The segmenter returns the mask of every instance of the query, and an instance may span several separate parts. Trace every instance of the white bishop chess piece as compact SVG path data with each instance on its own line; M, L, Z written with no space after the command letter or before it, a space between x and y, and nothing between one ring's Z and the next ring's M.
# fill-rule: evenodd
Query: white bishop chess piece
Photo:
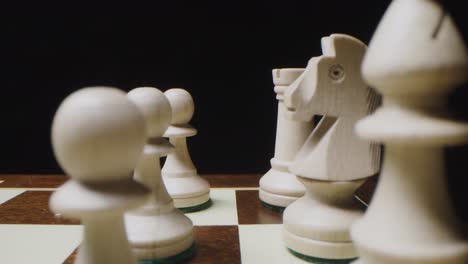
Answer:
M174 207L173 201L166 189L161 177L160 157L165 156L173 151L173 146L162 136L168 127L171 120L171 109L168 99L160 90L150 87L142 87L131 90L128 94L128 98L141 110L146 121L148 139L144 149L144 153L137 166L134 173L134 179L143 184L151 190L151 198L141 207L126 213L125 222L128 238L134 254L141 260L163 262L179 262L191 257L194 252L194 243L192 233L193 225L190 219Z
M105 263L122 264L136 264L136 259L133 255L129 246L125 232L123 216L124 211L142 205L148 198L149 190L132 179L132 173L142 153L146 138L146 131L144 119L137 107L126 97L126 93L118 89L106 87L93 87L82 89L73 93L64 100L56 112L52 126L52 139L53 149L58 162L71 179L55 191L49 201L51 210L66 217L79 218L84 226L83 242L79 248L75 263L84 264L101 264Z
M468 125L450 117L447 110L446 99L449 93L468 78L468 55L465 45L450 16L444 9L440 1L426 0L394 0L389 6L372 39L362 66L363 78L383 95L383 105L372 115L360 121L356 127L359 136L373 142L382 142L386 145L382 171L376 191L364 218L356 222L351 231L352 237L360 254L359 264L464 264L468 263L468 242L464 236L463 227L456 217L448 192L444 167L443 146L465 144L468 140Z
M171 138L170 141L174 146L176 150L168 155L162 169L163 180L169 193L173 199L175 206L185 212L191 212L205 209L210 206L211 202L209 193L210 191L210 186L208 182L197 174L197 170L191 159L190 155L188 151L186 139L197 134L197 130L188 124L192 117L194 112L194 104L192 96L186 90L178 88L174 88L168 90L164 93L168 99L172 110L172 115L171 124L163 136Z
M323 116L298 153L289 168L305 186L306 194L287 207L283 216L283 237L287 247L296 255L318 262L337 260L341 263L349 262L358 255L351 240L349 229L352 223L363 215L362 205L354 198L354 192L366 179L378 172L380 163L380 147L359 139L354 132L354 124L360 119L371 113L380 102L380 97L363 81L360 71L361 63L367 47L360 41L350 36L341 34L334 34L322 39L323 55L310 60L303 74L290 85L285 93L285 102L288 116L296 120L311 121L315 114Z
M277 69L273 70L273 76L274 90L277 94L278 104L277 127L276 133L275 154L271 161L271 168L260 180L259 184L260 188L259 193L259 198L266 204L275 208L283 209L296 200L304 195L305 190L303 184L298 180L294 174L290 172L288 167L302 145L313 129L313 122L308 121L296 121L288 119L285 114L286 110L284 103L284 92L289 85L303 73L304 69L298 69L291 68L287 69Z

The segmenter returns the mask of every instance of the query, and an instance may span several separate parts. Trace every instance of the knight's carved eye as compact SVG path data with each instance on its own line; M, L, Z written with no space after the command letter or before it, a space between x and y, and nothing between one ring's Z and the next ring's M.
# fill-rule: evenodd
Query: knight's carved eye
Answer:
M332 65L329 70L329 77L333 80L338 82L344 79L345 73L344 69L341 65L337 64L333 65Z

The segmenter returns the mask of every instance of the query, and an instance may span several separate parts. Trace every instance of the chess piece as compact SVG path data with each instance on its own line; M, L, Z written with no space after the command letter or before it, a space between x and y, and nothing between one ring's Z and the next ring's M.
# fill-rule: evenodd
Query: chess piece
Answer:
M171 107L165 95L158 89L149 87L135 88L127 94L129 99L136 104L146 119L148 140L145 147L143 155L139 162L133 177L151 190L151 198L140 208L126 213L125 218L126 231L133 251L139 260L174 262L187 259L194 253L192 231L193 225L190 219L173 206L173 202L165 187L161 177L160 157L164 156L173 151L173 147L167 140L162 137L169 125L171 118Z
M209 196L210 186L208 182L197 174L197 170L192 161L187 147L186 138L196 135L197 131L188 124L192 117L194 112L194 103L192 97L186 90L175 88L168 90L164 93L167 97L171 106L172 112L171 124L163 136L170 138L170 142L174 145L175 151L169 154L162 169L163 180L170 195L173 198L175 206L185 212L191 212L205 209L212 203Z
M131 252L124 229L123 214L125 210L139 206L145 202L149 193L145 187L132 179L131 174L143 150L146 134L144 119L137 107L128 100L124 92L114 88L104 87L93 87L83 89L73 93L64 100L56 112L52 126L52 141L54 152L58 162L71 179L55 191L51 197L49 205L51 210L64 216L74 218L79 218L84 226L84 236L75 263L86 264L98 264L107 263L122 264L137 263Z
M298 181L295 175L289 171L288 166L298 151L313 128L313 122L307 121L294 121L286 118L286 109L284 103L284 91L305 69L275 69L273 72L273 81L275 86L274 90L277 94L278 104L277 127L275 149L275 154L271 161L271 169L260 179L259 186L260 184L259 196L262 201L268 205L276 207L282 210L294 201L303 196L305 190L303 184Z
M350 36L341 34L335 34L322 38L323 55L310 60L303 74L286 89L285 102L289 118L310 122L314 114L324 115L298 153L289 168L305 186L306 194L287 207L283 216L283 238L288 248L295 254L314 261L338 260L342 263L350 261L357 256L349 232L350 225L363 214L363 207L354 197L355 190L369 177L377 173L380 161L380 147L359 139L354 132L355 122L373 111L380 101L378 95L365 84L361 77L360 68L366 47L362 42Z
M362 66L363 78L383 95L384 103L374 114L360 121L356 127L359 136L373 142L382 142L386 145L383 166L376 192L364 217L353 225L351 232L352 237L360 254L358 264L394 264L398 263L413 264L439 264L446 263L455 264L468 263L468 244L463 235L462 227L456 217L449 197L444 168L443 146L460 144L468 142L468 125L450 117L446 108L446 96L459 84L467 80L468 60L467 50L449 14L444 11L441 1L419 0L394 0L389 6L372 39Z

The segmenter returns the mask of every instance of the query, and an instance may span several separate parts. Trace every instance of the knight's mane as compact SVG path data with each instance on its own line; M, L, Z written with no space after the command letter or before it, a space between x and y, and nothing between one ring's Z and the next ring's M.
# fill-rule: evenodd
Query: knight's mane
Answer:
M367 114L371 114L372 113L381 105L382 101L382 96L378 93L377 93L375 89L369 86L367 86L367 93L366 97L367 107Z

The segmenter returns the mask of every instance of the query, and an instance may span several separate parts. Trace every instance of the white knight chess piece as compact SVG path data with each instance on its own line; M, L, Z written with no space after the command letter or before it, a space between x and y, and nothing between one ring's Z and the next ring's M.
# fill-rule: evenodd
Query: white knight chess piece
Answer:
M311 58L302 75L289 86L285 93L285 101L288 117L296 120L311 121L314 115L322 115L322 118L299 151L289 168L305 186L306 194L286 208L283 218L283 237L288 248L297 254L312 258L350 260L357 257L349 232L351 224L363 215L363 208L354 197L354 191L369 177L377 173L380 167L380 147L358 138L354 131L354 126L357 121L371 113L380 104L380 97L363 81L360 71L362 60L367 47L360 41L350 36L341 34L334 34L322 39L323 56Z

